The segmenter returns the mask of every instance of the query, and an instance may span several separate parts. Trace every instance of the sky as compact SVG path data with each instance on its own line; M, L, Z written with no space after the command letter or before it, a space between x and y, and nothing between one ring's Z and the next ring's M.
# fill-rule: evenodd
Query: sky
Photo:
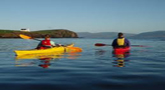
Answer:
M0 29L16 30L20 30L22 28L28 28L32 31L40 30L55 29L67 29L76 32L93 32L91 33L100 32L113 32L136 33L148 32L152 31L165 30L165 0L0 0Z

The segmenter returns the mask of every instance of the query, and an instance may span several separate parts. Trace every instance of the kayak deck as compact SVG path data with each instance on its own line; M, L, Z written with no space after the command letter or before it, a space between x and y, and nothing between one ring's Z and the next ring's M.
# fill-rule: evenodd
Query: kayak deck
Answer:
M125 47L127 48L115 48L113 51L114 54L124 54L128 52L130 52L130 47Z

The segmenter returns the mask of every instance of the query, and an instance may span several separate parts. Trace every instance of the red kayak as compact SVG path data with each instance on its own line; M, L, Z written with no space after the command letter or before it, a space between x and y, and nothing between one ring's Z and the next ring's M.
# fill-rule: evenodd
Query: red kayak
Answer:
M114 48L114 49L113 53L116 54L122 54L129 53L130 49L130 47L126 47L124 48Z

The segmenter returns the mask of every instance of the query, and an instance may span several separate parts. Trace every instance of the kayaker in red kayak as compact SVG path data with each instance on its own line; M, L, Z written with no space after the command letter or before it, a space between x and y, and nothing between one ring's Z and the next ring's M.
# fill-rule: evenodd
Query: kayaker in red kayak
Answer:
M37 49L44 49L51 48L55 46L56 46L54 42L50 40L50 35L46 34L48 35L45 35L45 40L43 40L38 44Z
M120 32L119 34L118 32L118 38L114 39L112 43L112 47L115 48L123 48L130 47L130 43L128 39L124 38L124 34Z

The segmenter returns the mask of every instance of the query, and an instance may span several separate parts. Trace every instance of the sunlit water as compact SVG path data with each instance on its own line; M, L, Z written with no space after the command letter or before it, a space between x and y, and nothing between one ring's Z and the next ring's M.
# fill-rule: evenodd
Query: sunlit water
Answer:
M15 55L14 50L18 50L31 49L37 47L38 41L31 40L15 39L0 39L0 62L1 60L0 67L0 86L1 90L157 90L155 89L161 90L165 89L165 41L149 40L130 40L132 45L145 45L149 47L132 47L130 53L127 57L123 58L116 58L112 53L112 47L108 46L100 47L95 47L94 44L99 43L111 44L112 39L51 39L57 43L66 44L75 43L75 46L83 48L83 52L79 53L71 54L67 54L67 53L63 55L48 61L44 60L36 59L25 59L17 60ZM46 63L47 67L43 67Z

